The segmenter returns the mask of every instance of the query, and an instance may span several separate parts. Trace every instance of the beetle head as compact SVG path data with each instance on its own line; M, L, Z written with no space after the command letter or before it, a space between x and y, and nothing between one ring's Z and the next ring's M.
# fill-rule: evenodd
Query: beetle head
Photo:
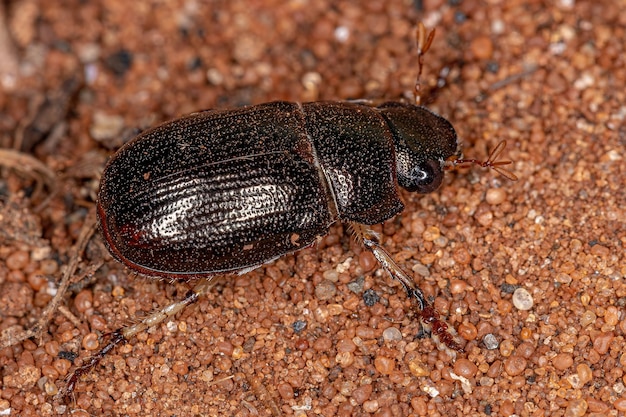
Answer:
M410 104L394 102L383 103L378 108L392 132L396 157L396 172L398 184L410 192L428 193L437 189L443 180L445 163L447 159L456 154L457 148L457 138L455 130L450 123L444 118L423 107Z

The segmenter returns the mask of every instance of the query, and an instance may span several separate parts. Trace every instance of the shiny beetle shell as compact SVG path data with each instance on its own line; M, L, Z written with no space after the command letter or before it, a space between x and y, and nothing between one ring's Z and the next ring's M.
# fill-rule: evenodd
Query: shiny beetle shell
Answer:
M168 122L144 132L121 148L108 162L102 177L97 209L105 242L114 257L130 268L146 275L185 279L231 272L244 272L283 255L311 245L317 238L326 234L331 224L338 220L370 225L384 222L404 209L397 187L422 193L433 191L442 183L444 161L457 151L456 133L448 121L424 108L415 105L391 102L376 107L350 102L317 102L307 103L273 102L231 110L212 110L193 114Z

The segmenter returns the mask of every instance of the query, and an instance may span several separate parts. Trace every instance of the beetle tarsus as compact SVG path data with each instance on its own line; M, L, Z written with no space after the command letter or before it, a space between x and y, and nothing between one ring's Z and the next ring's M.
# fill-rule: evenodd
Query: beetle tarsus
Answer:
M358 240L362 241L365 247L373 253L375 257L381 265L389 274L393 278L400 282L403 286L408 296L413 302L420 317L420 321L424 327L430 330L436 341L442 343L445 347L458 352L463 352L463 349L455 339L451 331L452 330L429 301L427 301L422 291L418 288L410 277L400 268L386 251L382 248L378 234L366 226L358 223L350 223Z
M96 366L97 366L104 357L118 345L128 342L123 333L123 329L119 329L107 334L111 336L111 338L109 342L95 355L88 359L87 363L78 368L68 376L67 380L67 384L65 389L62 393L63 398L66 400L73 396L73 392L77 383L81 376L86 374Z

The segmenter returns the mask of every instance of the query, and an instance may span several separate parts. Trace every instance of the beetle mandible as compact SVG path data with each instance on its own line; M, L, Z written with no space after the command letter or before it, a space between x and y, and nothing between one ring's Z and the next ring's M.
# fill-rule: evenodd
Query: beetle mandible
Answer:
M368 227L392 218L404 209L397 187L419 193L430 193L438 188L448 167L472 162L491 167L508 176L512 174L500 167L510 161L494 161L503 148L499 147L486 162L458 159L448 161L458 154L457 134L449 121L417 104L387 102L376 106L359 102L323 102L295 103L280 101L229 110L211 110L191 114L145 131L122 147L108 162L103 173L97 203L97 212L104 241L112 256L132 270L147 276L198 281L184 299L154 313L138 323L115 331L106 346L70 376L66 392L71 393L80 376L92 369L107 353L139 332L172 316L211 289L213 277L229 273L242 274L284 255L312 245L336 220L349 224L358 238L392 277L400 281L415 304L422 322L442 344L451 349L462 351L445 322L411 279L382 247L378 235ZM424 27L418 26L419 69L416 86L418 94L422 55L429 49L434 32L424 38Z

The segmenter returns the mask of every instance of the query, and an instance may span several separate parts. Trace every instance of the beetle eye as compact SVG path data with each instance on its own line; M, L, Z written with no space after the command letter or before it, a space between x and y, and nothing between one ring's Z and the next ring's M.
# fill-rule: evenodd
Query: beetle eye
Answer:
M405 187L408 191L417 192L422 194L429 193L437 189L440 185L443 179L443 172L438 162L433 160L428 160L415 165L407 174L407 183Z

